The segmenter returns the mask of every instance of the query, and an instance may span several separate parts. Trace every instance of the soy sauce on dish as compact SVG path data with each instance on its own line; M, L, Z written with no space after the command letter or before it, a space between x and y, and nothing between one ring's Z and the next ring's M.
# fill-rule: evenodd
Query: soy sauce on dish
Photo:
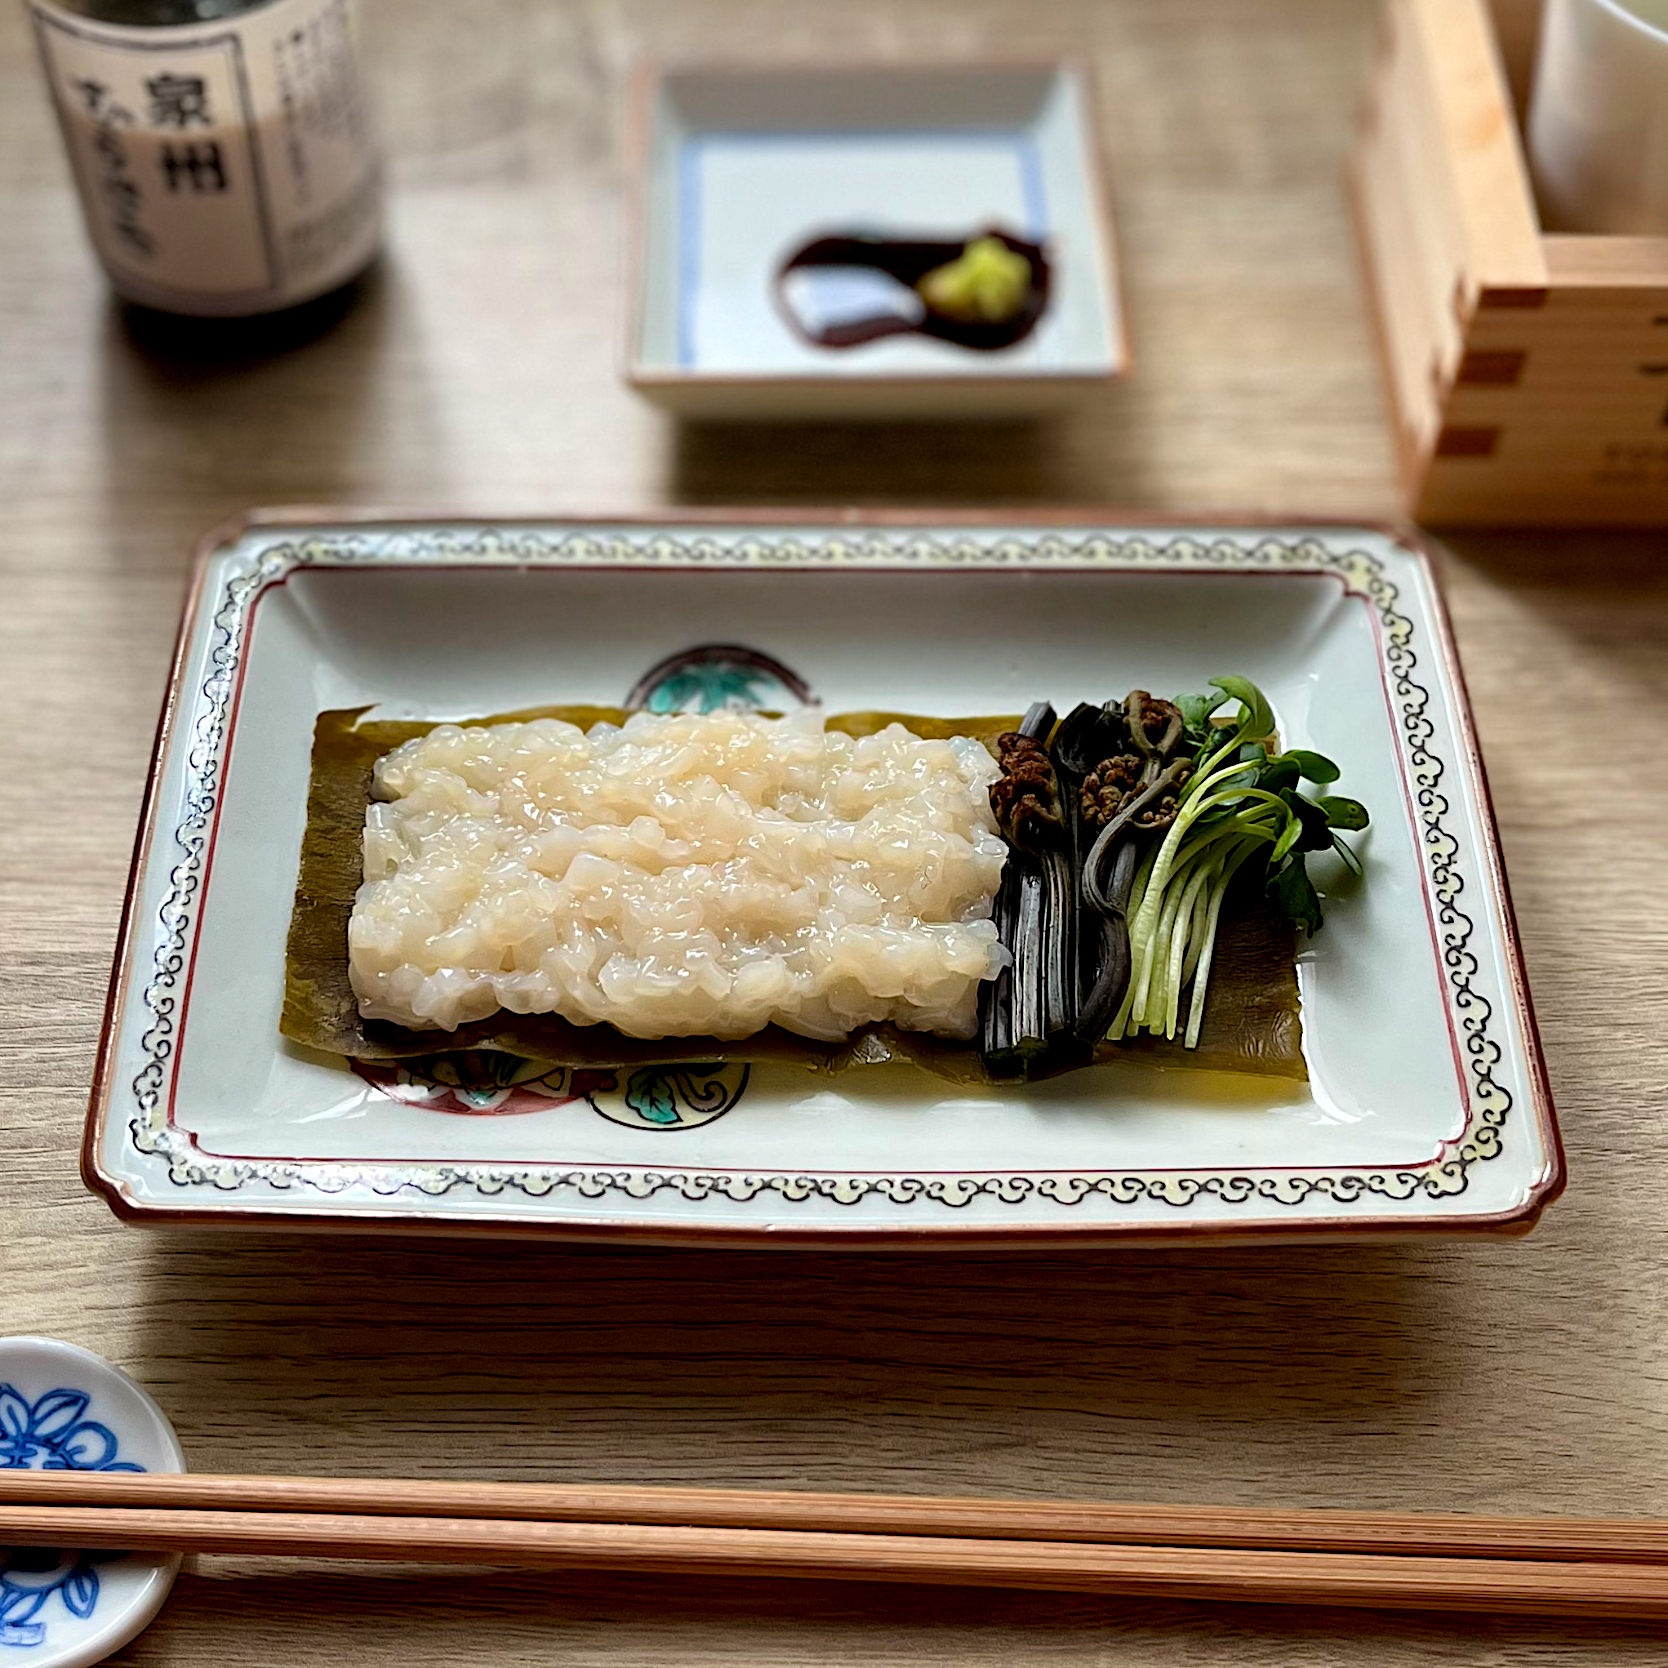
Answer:
M840 350L896 335L919 334L977 351L997 351L1016 345L1033 331L1050 302L1051 269L1045 247L993 227L965 239L896 238L858 231L818 235L791 252L776 270L774 292L778 307L797 334L815 346Z

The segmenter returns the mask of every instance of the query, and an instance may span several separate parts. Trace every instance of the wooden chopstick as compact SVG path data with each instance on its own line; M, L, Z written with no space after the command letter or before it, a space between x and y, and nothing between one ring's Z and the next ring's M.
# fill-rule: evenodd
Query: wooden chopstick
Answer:
M559 1485L99 1473L0 1473L0 1544L737 1576L903 1582L1070 1591L1148 1598L1668 1619L1668 1524L1655 1521L1495 1518L1364 1512L1302 1511Z
M189 1474L0 1471L0 1505L161 1508L207 1511L604 1523L1259 1550L1668 1564L1668 1520L1532 1518L1331 1510L1296 1510L662 1487Z
M1599 1618L1668 1619L1668 1569L1639 1564L1313 1552L605 1523L149 1508L7 1506L0 1509L0 1543L430 1563L479 1563L525 1568L897 1582L1053 1590L1164 1599L1545 1614Z

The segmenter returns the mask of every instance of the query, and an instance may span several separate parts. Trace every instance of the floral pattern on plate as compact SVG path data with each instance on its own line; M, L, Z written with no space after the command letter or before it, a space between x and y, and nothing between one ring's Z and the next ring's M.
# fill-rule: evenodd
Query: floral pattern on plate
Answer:
M745 1064L680 1064L639 1068L572 1069L496 1051L459 1051L394 1062L352 1061L352 1070L385 1097L402 1104L467 1116L514 1116L582 1104L613 1123L650 1130L688 1129L707 1124L735 1107L746 1087L750 1071Z

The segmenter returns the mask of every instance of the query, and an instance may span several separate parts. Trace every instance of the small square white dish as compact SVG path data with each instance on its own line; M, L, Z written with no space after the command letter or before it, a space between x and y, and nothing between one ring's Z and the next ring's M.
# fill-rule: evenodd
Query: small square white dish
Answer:
M531 1235L650 1242L936 1248L1524 1232L1562 1185L1562 1160L1479 757L1448 627L1426 557L1391 531L1359 527L1193 527L840 515L545 524L354 522L297 512L252 520L206 545L192 588L157 741L83 1152L86 1181L130 1221ZM952 716L1103 699L1135 686L1177 693L1231 670L1268 692L1283 741L1339 760L1344 790L1372 808L1362 887L1325 884L1327 924L1299 955L1307 1084L1116 1064L1017 1089L960 1089L915 1068L866 1066L829 1078L785 1065L575 1074L495 1060L461 1077L365 1068L296 1051L278 1036L286 941L317 713L373 703L384 716L455 718L544 704L643 700L662 684L772 707L814 696L833 710L878 709Z
M626 357L630 384L658 404L690 417L1013 417L1057 410L1122 373L1127 358L1106 182L1097 146L1087 72L1070 64L648 69L640 75L635 96L635 217ZM1001 351L982 351L916 335L900 335L841 350L814 345L791 327L772 291L780 263L809 238L839 231L966 239L992 226L1046 247L1051 274L1047 307L1032 333Z

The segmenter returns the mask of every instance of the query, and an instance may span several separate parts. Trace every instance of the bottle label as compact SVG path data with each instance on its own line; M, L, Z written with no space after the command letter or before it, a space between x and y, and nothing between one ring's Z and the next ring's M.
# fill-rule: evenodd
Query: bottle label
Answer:
M90 22L44 0L30 0L42 57L95 247L120 291L135 301L178 311L232 315L273 310L327 291L353 275L373 254L380 235L380 185L363 109L350 0L279 0L219 22L167 27L120 26Z

